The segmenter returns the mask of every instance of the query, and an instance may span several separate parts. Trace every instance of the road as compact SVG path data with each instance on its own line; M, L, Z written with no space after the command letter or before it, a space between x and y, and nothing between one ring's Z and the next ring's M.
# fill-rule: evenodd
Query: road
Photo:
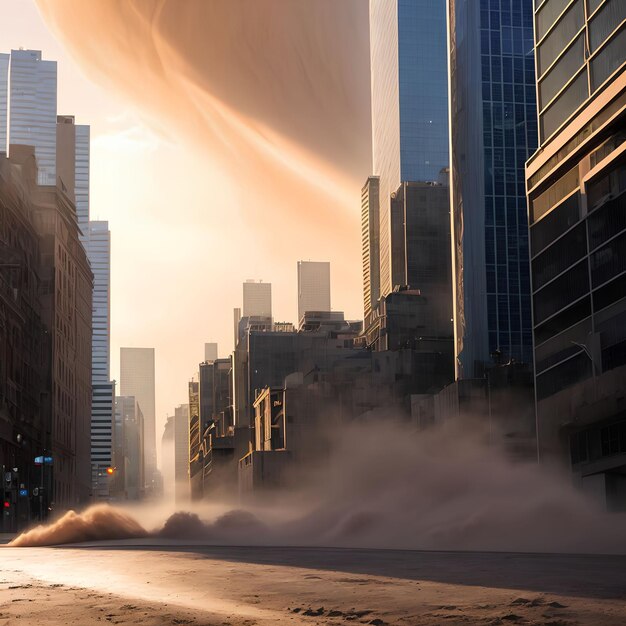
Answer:
M460 552L436 552L319 548L221 547L154 539L79 544L55 548L0 548L0 626L35 624L140 624L146 626L178 624L217 626L365 624L403 626L474 624L534 624L548 626L573 626L578 624L619 625L626 623L626 556L564 555Z

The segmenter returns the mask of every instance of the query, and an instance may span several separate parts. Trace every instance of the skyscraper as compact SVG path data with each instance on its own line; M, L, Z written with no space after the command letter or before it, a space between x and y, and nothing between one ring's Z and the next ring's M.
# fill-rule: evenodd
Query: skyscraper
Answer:
M218 356L218 343L204 343L204 361L213 361L217 360Z
M545 460L557 457L572 469L586 490L593 491L612 509L626 510L626 479L625 475L626 431L623 408L626 385L626 179L625 137L626 117L626 4L617 0L573 2L563 11L562 3L548 0L535 11L539 114L540 148L527 163L526 174L530 228L531 265L534 312L533 325L539 459Z
M448 0L449 17L450 119L453 273L456 367L459 378L480 377L491 361L491 355L500 352L504 358L530 363L532 357L531 308L528 260L528 242L524 171L525 161L537 146L537 123L534 72L532 0Z
M372 111L373 173L379 177L380 211L380 295L387 295L396 283L393 273L390 197L404 181L437 181L441 169L448 166L447 65L446 50L446 13L444 0L370 0L371 81Z
M86 125L76 125L74 116L60 114L57 118L57 130L56 171L59 186L67 193L75 204L78 223L81 233L81 241L85 242L87 238L89 229L89 186L90 164L90 127Z
M0 53L0 154L4 154L6 157L7 151L8 97L8 75L10 58L9 54L4 53Z
M380 296L380 270L379 247L380 212L379 187L379 178L371 175L362 189L361 196L361 222L363 281L364 313L364 320L367 320L372 310L376 305Z
M5 74L6 54L0 62L0 106L0 127L6 130L6 142L0 150L5 150L10 154L10 145L26 145L34 147L38 170L38 183L42 185L56 185L56 134L57 112L57 63L53 61L44 61L40 51L30 50L12 50L9 56L8 73ZM8 106L2 107L2 97L5 92L8 97ZM5 137L0 130L0 138Z
M330 262L325 262L299 261L297 265L298 275L298 320L299 322L307 311L324 311L326 312L331 310L330 297Z
M272 318L271 295L271 283L265 283L261 281L257 282L250 279L243 283L243 317L265 317Z
M143 412L145 473L146 485L150 488L156 469L155 390L155 353L154 348L137 348L121 347L120 352L120 395L125 396L134 396Z

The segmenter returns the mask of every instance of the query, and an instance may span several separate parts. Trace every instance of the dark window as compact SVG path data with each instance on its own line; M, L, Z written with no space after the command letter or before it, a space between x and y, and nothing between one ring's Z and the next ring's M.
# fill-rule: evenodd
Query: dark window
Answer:
M582 223L547 249L532 261L533 277L533 289L536 290L540 288L549 281L582 258L586 253L586 238L585 225Z
M536 380L536 391L538 400L542 400L575 384L591 376L591 362L588 356L583 352L559 365L538 376Z
M608 0L590 22L588 27L589 31L590 51L593 54L600 46L626 18L626 2L623 0ZM624 61L624 53L622 48L621 60Z
M617 69L623 65L626 60L624 52L626 49L626 27L622 26L620 32L612 38L612 39L591 61L591 86L592 92L595 92Z
M597 208L606 202L616 197L626 190L626 155L620 158L608 169L595 178L587 185L588 209L590 212Z
M589 291L588 271L586 259L541 290L535 293L533 298L535 315L535 322L539 323L582 296Z
M532 210L531 213L531 221L534 223L549 211L575 189L579 186L579 172L578 165L577 165L564 174L554 183L531 201Z
M621 275L606 285L594 291L593 296L594 311L597 312L603 309L626 296L626 275Z
M544 108L576 73L581 68L584 63L584 35L581 34L575 41L566 53L562 56L554 67L541 80L539 87L539 101L540 109Z
M579 221L580 207L579 209L580 196L580 192L577 192L564 201L541 220L532 225L530 231L532 254L534 256L548 245L564 232Z
M582 27L584 23L584 13L583 0L577 0L565 14L556 26L539 46L537 52L537 57L539 72L540 75L544 73L574 36Z
M602 285L614 277L626 270L626 233L617 237L591 255L590 261L592 278L592 284L594 287Z
M537 33L537 41L544 37L546 33L569 3L570 0L547 0L538 11L536 19Z
M591 302L589 296L576 303L544 323L539 326L535 329L535 340L537 346L552 337L591 315Z
M540 122L542 137L543 140L553 134L588 97L587 73L583 70L579 75L540 116Z

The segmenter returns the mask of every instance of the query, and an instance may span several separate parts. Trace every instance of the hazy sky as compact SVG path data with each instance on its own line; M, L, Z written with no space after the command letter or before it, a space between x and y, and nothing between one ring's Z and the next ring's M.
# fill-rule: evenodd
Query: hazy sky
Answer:
M91 217L110 221L112 236L112 377L119 377L119 346L156 347L158 448L165 416L186 399L186 385L203 356L203 342L217 340L221 357L232 351L232 308L241 304L241 282L251 277L272 283L274 318L297 322L296 261L303 259L331 261L332 307L355 319L362 316L360 237L360 188L371 168L366 0L207 0L39 1L42 17L34 0L0 0L0 52L19 47L43 50L44 58L59 61L58 111L92 127Z

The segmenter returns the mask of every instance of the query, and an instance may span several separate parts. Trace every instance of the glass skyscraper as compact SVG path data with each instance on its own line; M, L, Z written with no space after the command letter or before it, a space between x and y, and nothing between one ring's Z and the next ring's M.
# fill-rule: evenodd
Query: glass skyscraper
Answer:
M537 147L537 116L533 38L533 0L448 0L449 19L451 164L453 243L453 275L457 376L461 378L480 377L496 351L503 358L532 363L531 305L528 254L528 226L525 190L525 162Z
M38 183L42 185L56 185L56 135L57 113L57 61L43 61L39 50L12 50L9 56L8 73L5 72L6 54L0 58L0 125L3 129L0 133L0 139L4 139L1 149L10 153L10 144L34 146L38 169ZM8 95L8 111L5 103Z
M370 0L370 17L373 163L373 174L379 177L380 211L380 296L388 294L394 287L394 279L391 238L391 196L403 182L437 181L441 170L448 166L447 67L446 50L446 13L445 0Z

